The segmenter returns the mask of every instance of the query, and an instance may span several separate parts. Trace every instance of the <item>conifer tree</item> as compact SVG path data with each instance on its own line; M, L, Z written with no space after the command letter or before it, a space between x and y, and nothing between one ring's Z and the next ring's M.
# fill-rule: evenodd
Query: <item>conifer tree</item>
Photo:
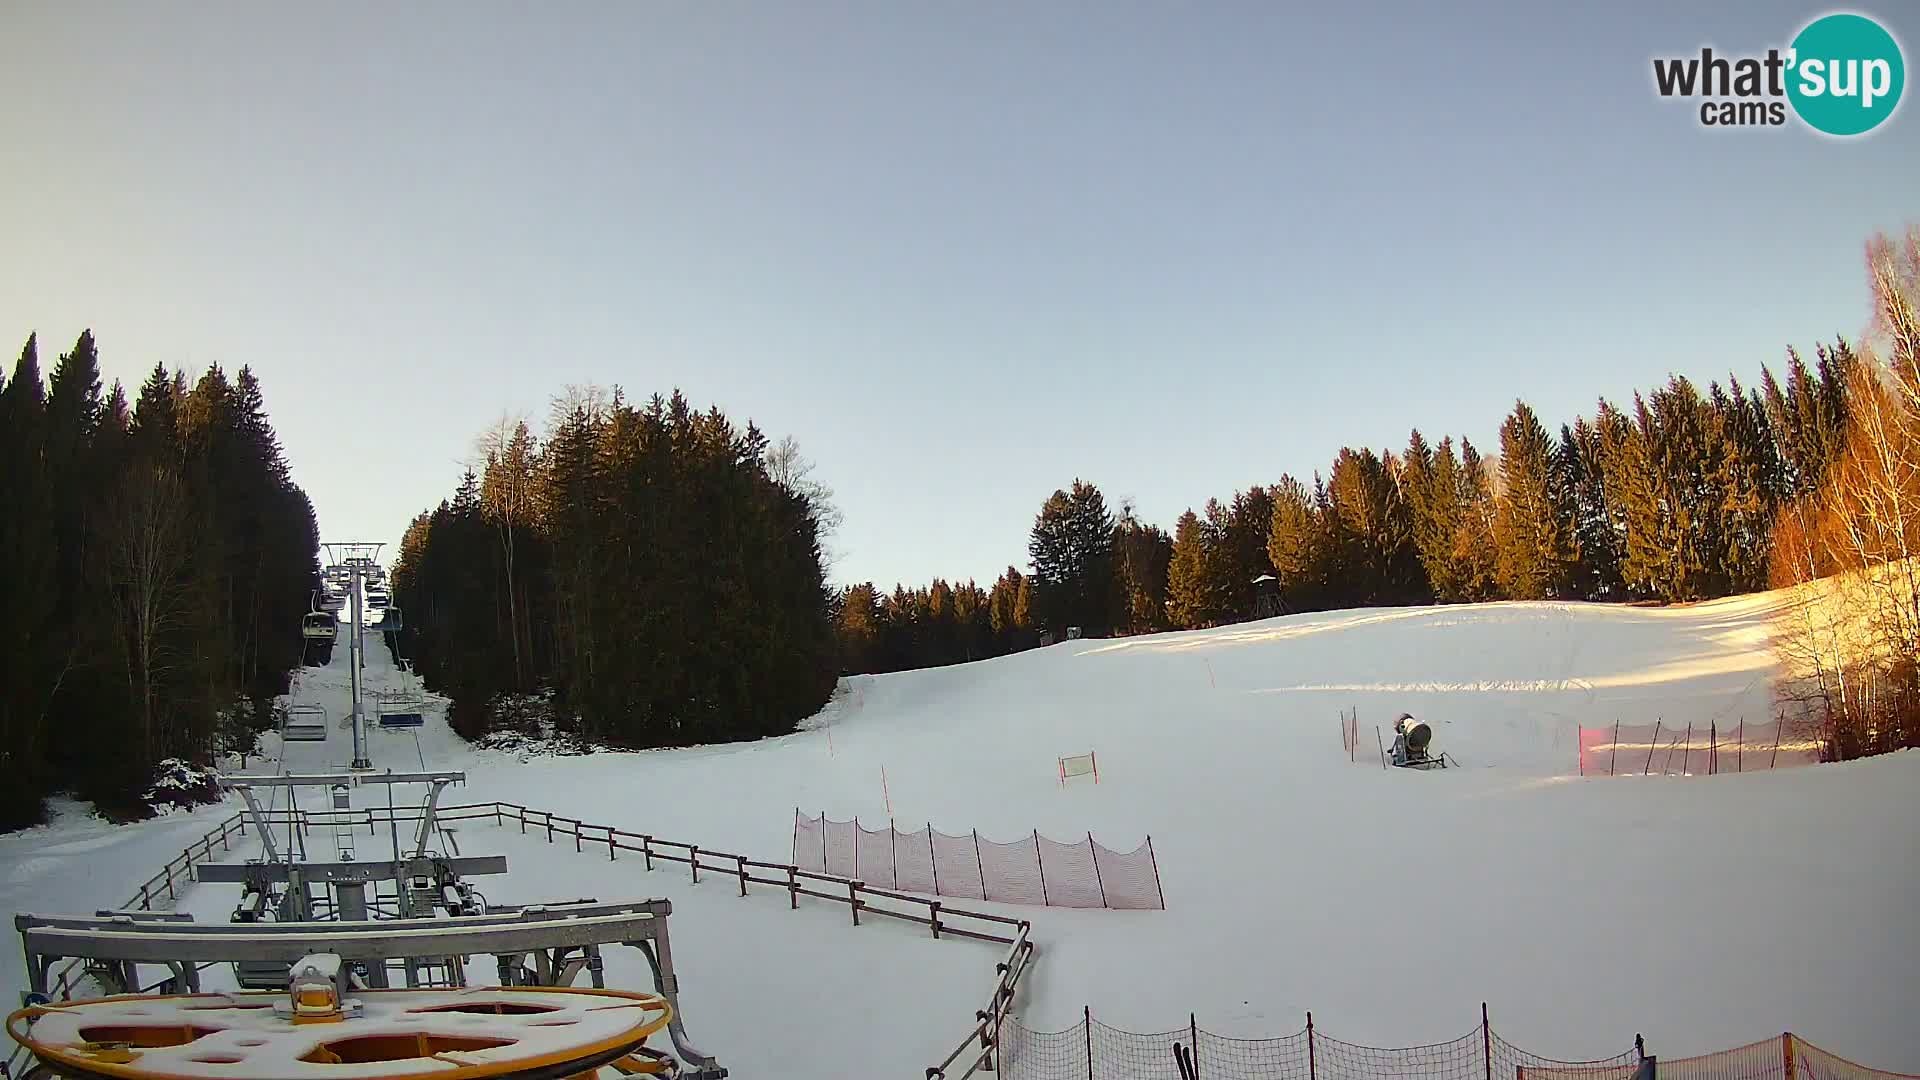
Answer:
M1174 626L1181 628L1196 628L1216 625L1229 616L1228 599L1222 587L1227 576L1220 567L1225 563L1221 520L1224 516L1216 501L1209 504L1209 516L1204 520L1190 509L1181 515L1176 524L1168 567L1168 614Z
M1501 489L1495 526L1496 561L1502 591L1513 599L1545 599L1564 595L1571 582L1574 559L1570 511L1553 469L1551 442L1535 414L1524 402L1520 402L1501 428Z
M1227 611L1237 620L1252 619L1256 613L1256 594L1252 581L1261 576L1274 574L1274 569L1268 551L1274 513L1274 500L1268 488L1256 486L1244 492L1236 492L1227 513L1221 538L1224 549L1220 570L1226 577L1220 584Z
M1331 585L1337 564L1325 494L1316 476L1315 490L1310 492L1291 476L1285 476L1271 490L1274 518L1269 532L1268 553L1286 606L1294 612L1321 610L1333 603Z
M1581 417L1571 426L1563 425L1552 463L1557 483L1572 515L1572 547L1576 554L1570 586L1572 595L1592 600L1615 599L1621 591L1620 564L1621 536L1612 528L1604 479L1602 440L1598 430Z
M1036 622L1055 632L1077 625L1090 635L1101 633L1113 622L1113 536L1115 523L1097 486L1075 479L1071 491L1057 490L1043 505L1032 529L1029 545L1035 583Z
M45 397L38 364L37 336L29 336L0 395L0 578L7 600L0 604L0 763L14 780L0 786L0 829L40 821L46 780L44 767L47 696L42 680L45 631L53 617L58 594L52 576L57 555L49 522L52 511L51 481L45 470Z
M1130 503L1123 503L1114 538L1116 584L1120 593L1118 604L1120 612L1119 629L1130 634L1154 632L1168 628L1167 601L1169 569L1172 556L1172 540L1157 527L1140 523Z

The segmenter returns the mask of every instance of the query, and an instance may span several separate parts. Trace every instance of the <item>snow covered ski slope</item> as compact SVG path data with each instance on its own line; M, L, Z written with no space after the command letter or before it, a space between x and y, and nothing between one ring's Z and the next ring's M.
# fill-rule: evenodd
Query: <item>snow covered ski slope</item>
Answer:
M1920 1073L1920 1031L1910 1021L1920 960L1920 841L1910 827L1920 790L1920 756L1714 777L1578 778L1576 728L1638 722L1727 726L1771 718L1767 619L1777 601L1766 594L1669 610L1536 603L1336 612L1134 639L1078 641L973 665L847 680L833 703L797 735L729 747L525 760L466 747L433 707L421 733L374 733L377 767L467 769L460 803L499 799L777 861L789 857L795 809L986 838L1093 836L1119 851L1152 834L1167 911L1001 908L1031 918L1041 951L1018 1012L1029 1027L1063 1029L1088 1005L1103 1022L1145 1032L1198 1023L1225 1036L1293 1033L1310 1007L1324 1031L1371 1045L1402 1046L1459 1035L1488 1000L1501 1035L1533 1050L1573 1059L1617 1052L1639 1031L1668 1058L1733 1046L1787 1030L1869 1065ZM918 1075L962 1034L989 980L992 948L917 937L908 926L848 926L843 910L702 882L468 822L462 848L507 853L514 868L502 898L670 896L696 1035L743 1075ZM0 838L0 869L14 910L84 910L115 901L198 831L169 819L119 830L96 829L110 864L81 873L45 855L48 830ZM1383 772L1370 733L1404 711L1422 718L1461 769ZM345 760L344 731L327 743L290 747L301 769ZM1101 775L1060 785L1058 757L1096 751ZM199 918L222 918L231 899L203 886L184 902ZM1358 709L1362 742L1356 763L1341 746L1340 711ZM795 1043L839 1047L833 1056L794 1054ZM89 843L79 826L65 825L60 844ZM395 679L374 656L370 684Z

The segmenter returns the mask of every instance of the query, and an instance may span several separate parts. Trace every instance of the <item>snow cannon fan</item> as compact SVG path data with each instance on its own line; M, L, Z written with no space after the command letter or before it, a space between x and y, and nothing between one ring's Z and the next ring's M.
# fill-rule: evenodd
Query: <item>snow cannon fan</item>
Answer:
M1403 714L1394 724L1396 736L1392 752L1392 764L1398 767L1420 769L1445 768L1448 763L1444 754L1430 755L1429 750L1432 739L1432 731L1428 725L1415 719L1409 714Z
M1411 757L1424 757L1432 738L1430 726L1423 722L1414 721L1406 727L1406 734L1407 746Z

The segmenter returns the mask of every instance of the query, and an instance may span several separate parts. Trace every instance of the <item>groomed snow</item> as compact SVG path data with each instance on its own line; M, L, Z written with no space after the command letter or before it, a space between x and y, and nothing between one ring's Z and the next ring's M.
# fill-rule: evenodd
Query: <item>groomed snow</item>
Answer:
M436 703L421 734L375 732L377 765L467 769L459 803L500 799L759 858L787 857L795 809L898 823L1010 840L1034 831L1126 849L1151 833L1165 889L1167 912L1006 909L1033 919L1040 950L1019 1011L1037 1029L1068 1027L1088 1004L1100 1021L1137 1030L1166 1030L1187 1020L1227 1036L1296 1032L1310 1007L1327 1035L1384 1046L1434 1041L1471 1028L1485 999L1502 1036L1533 1051L1574 1059L1618 1052L1643 1031L1651 1051L1672 1057L1725 1048L1787 1030L1864 1064L1920 1073L1920 1029L1910 1022L1919 949L1920 844L1911 828L1920 755L1716 777L1577 778L1575 728L1633 721L1729 725L1771 717L1767 620L1778 599L1764 595L1661 610L1560 603L1335 612L1117 641L1077 641L983 663L852 680L805 732L763 742L679 751L532 759L470 749L447 730ZM514 873L479 885L494 900L668 896L691 1036L740 1075L917 1075L958 1041L989 989L994 946L930 939L889 920L852 928L843 906L807 901L794 913L776 889L741 898L725 878L688 884L683 866L653 871L472 821L459 827L462 851L506 853ZM0 839L0 903L14 910L88 911L123 896L228 810L220 808L119 829L69 822ZM1463 768L1416 774L1381 770L1370 731L1405 710L1425 720ZM289 746L289 763L302 772L345 761L348 737L335 726L327 743ZM304 680L303 697L344 713L344 660ZM1057 757L1097 751L1101 781L1059 786ZM225 918L231 890L195 887L182 905L203 919ZM1339 712L1360 710L1360 762L1341 749ZM640 970L610 961L613 985L646 986ZM7 987L22 983L17 949L3 949ZM374 655L370 685L400 682Z

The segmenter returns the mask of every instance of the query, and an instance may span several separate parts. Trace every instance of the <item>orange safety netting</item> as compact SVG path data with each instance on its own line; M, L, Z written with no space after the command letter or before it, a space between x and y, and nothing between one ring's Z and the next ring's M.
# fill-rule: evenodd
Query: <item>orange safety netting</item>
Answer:
M1631 775L1710 775L1813 764L1820 760L1820 745L1816 738L1799 730L1799 725L1778 722L1752 723L1741 721L1724 728L1716 722L1676 726L1657 721L1652 724L1627 724L1579 729L1579 771L1586 776Z
M951 835L927 827L909 832L893 826L872 830L855 821L838 821L796 813L792 862L799 869L861 881L878 888L1023 905L1128 909L1161 909L1165 905L1150 838L1131 852L1118 852L1100 845L1090 836L1067 844L1034 833L1010 843L990 841L973 834Z

